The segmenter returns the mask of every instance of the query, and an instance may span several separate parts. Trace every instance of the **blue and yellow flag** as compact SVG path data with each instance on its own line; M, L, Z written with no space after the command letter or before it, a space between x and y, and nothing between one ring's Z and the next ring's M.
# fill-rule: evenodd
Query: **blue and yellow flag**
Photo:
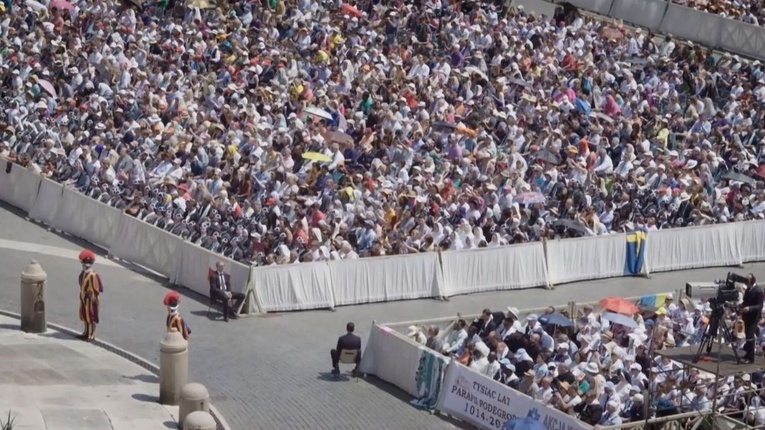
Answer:
M624 271L625 275L639 275L643 270L646 240L647 240L647 233L642 231L634 231L626 234L626 242L625 267Z

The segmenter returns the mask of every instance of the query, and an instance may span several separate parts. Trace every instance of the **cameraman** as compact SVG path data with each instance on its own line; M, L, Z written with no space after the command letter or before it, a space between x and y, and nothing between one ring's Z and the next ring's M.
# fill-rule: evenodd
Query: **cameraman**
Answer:
M761 287L757 285L754 275L750 273L747 277L747 288L744 293L741 312L744 324L746 341L744 345L745 355L742 362L749 363L754 362L755 356L755 344L758 328L758 323L760 319L763 305L763 291Z

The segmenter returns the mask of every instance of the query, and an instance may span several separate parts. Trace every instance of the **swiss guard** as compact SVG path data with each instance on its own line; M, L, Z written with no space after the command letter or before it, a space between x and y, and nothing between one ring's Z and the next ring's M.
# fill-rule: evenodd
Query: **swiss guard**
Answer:
M91 268L95 262L95 255L91 250L85 249L80 252L79 257L82 267L82 271L78 276L80 291L79 319L84 323L84 332L78 338L89 342L94 340L95 336L96 327L99 322L99 296L103 291L103 285L99 275Z
M166 307L168 313L166 321L166 329L169 333L173 327L182 335L185 340L188 340L191 331L180 314L178 312L180 297L178 293L174 291L170 291L164 296L163 303Z

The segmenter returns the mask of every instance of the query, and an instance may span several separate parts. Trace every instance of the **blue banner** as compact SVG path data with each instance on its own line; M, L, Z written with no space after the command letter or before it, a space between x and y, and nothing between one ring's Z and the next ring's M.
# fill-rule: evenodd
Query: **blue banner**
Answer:
M418 396L410 403L426 409L435 409L440 393L443 379L447 364L447 360L440 354L438 354L431 350L423 348L419 364L415 378L416 378Z
M647 233L642 231L634 231L626 234L626 241L625 264L624 275L637 275L643 272L643 268L646 242L647 238Z

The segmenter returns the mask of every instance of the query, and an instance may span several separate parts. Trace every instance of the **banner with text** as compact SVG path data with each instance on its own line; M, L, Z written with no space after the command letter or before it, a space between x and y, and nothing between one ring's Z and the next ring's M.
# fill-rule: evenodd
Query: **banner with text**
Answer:
M438 406L439 411L455 416L476 426L483 429L501 429L507 421L516 418L526 418L538 421L547 429L564 430L586 430L592 427L567 414L534 401L529 397L511 388L469 369L453 361L448 367L444 379Z

